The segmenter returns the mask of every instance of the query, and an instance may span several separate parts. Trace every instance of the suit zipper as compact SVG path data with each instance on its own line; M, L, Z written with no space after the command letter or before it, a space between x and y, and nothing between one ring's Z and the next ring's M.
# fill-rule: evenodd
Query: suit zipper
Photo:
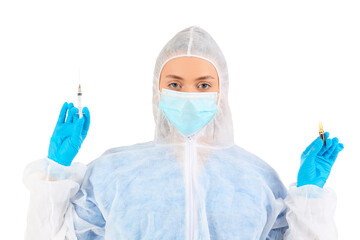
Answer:
M188 222L187 220L188 226L188 234L187 239L190 240L194 240L194 195L193 190L194 189L193 182L193 171L194 157L193 140L191 136L190 136L188 137L187 138L187 164L188 168L187 175L187 180L188 200L188 210L187 208L188 214Z

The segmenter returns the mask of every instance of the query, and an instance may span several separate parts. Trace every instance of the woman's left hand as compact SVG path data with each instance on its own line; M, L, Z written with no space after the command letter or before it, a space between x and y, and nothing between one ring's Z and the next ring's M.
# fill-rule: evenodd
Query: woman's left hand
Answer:
M312 142L301 155L301 163L297 179L297 187L310 184L318 186L322 188L324 185L330 173L332 167L339 153L344 147L342 143L339 143L339 141L336 137L332 139L328 138L329 136L329 132L325 132L326 146L323 144L323 140L319 137Z

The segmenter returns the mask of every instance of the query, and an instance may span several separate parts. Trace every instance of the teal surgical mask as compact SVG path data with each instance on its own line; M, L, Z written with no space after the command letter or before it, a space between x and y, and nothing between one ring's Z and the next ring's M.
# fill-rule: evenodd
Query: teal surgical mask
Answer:
M159 107L163 112L171 124L175 126L183 135L187 136L191 135L196 132L207 124L214 116L218 109L216 104L217 100L217 92L183 92L166 89L163 88L161 92L161 100L159 104Z

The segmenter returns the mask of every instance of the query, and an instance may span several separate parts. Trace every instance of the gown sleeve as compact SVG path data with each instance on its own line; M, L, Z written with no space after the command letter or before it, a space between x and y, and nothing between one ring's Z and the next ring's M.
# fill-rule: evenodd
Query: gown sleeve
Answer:
M289 228L284 235L284 240L306 239L329 240L336 240L338 237L337 231L334 219L334 215L336 206L336 193L330 188L323 188L313 185L307 185L300 187L296 187L296 182L290 185L287 196L284 201L287 207L287 211L286 216Z
M50 240L72 240L95 239L103 239L105 222L95 200L91 185L87 180L89 175L89 168L85 165L76 162L69 166L63 166L48 158L44 158L33 162L27 165L24 171L23 178L24 185L30 192L30 201L28 209L27 224L25 234L25 240Z
M336 194L331 188L321 188L314 185L307 185L300 187L296 187L296 183L292 183L289 187L286 197L283 199L278 197L275 201L278 203L283 202L283 207L277 217L275 222L266 239L269 240L337 240L337 232L334 220L334 215L336 204Z

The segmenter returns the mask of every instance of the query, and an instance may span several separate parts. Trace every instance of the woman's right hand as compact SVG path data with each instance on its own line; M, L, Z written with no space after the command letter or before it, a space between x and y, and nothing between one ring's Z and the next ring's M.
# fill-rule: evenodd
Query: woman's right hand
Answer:
M82 108L83 113L83 117L79 119L78 110L72 103L68 104L66 101L62 107L55 129L51 138L48 153L48 158L53 160L58 163L65 166L70 166L73 160L77 154L83 142L87 135L90 123L90 113L87 107Z

